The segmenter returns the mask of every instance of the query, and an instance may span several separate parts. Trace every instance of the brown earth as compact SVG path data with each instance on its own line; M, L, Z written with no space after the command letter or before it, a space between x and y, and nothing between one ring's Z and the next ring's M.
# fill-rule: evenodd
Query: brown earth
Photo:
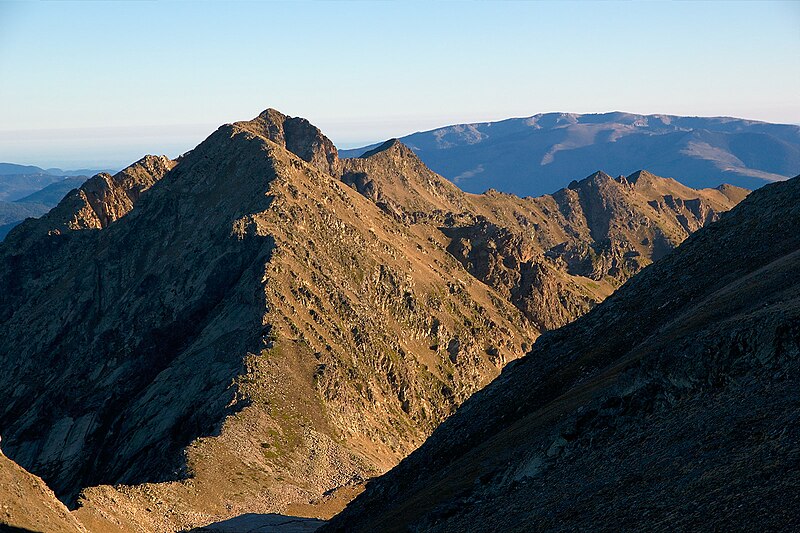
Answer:
M0 531L10 530L49 533L85 533L86 530L57 498L41 479L27 472L5 456L0 451Z

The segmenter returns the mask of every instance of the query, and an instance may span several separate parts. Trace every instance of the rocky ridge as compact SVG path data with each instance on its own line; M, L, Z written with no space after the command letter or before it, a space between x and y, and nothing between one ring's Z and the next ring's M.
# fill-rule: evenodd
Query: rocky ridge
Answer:
M800 444L797 377L800 371L800 217L800 181L799 177L758 190L721 219L691 236L678 249L638 275L590 313L571 324L541 337L528 355L508 365L498 379L471 398L417 450L386 475L378 479L322 531L569 531L589 529L601 531L735 529L791 530L798 527Z
M11 371L0 379L4 395L0 419L9 455L47 481L62 499L82 505L76 514L92 531L168 531L195 527L251 511L329 517L359 492L364 479L388 470L421 443L463 401L494 378L505 363L522 355L542 330L556 327L587 311L625 279L740 200L746 191L729 187L698 192L644 173L616 180L599 172L550 197L523 199L501 194L468 195L429 170L401 143L391 142L359 159L339 159L334 145L307 121L267 110L254 120L226 125L177 161L149 156L113 177L100 174L69 195L48 216L21 224L0 247L0 358Z
M589 310L634 274L678 245L692 232L716 219L747 196L746 190L726 185L713 189L693 190L671 179L661 178L641 170L627 177L613 178L600 171L553 194L534 198L522 198L493 191L480 195L465 193L430 170L402 143L392 140L356 159L344 159L342 180L356 189L400 222L446 235L447 249L474 276L498 291L518 307L538 329L547 330L562 326Z
M82 487L105 485L85 491L79 515L88 528L102 530L177 530L234 516L244 511L283 511L294 501L303 505L340 486L349 495L349 486L390 467L414 448L460 402L493 378L505 362L520 355L537 334L514 307L465 272L443 246L398 224L357 192L270 139L268 124L240 123L222 127L136 199L133 210L104 227L90 224L99 210L88 202L70 211L68 202L91 196L85 187L63 202L49 218L23 223L3 245L3 332L0 349L5 367L2 421L7 453L43 477L66 501L74 501ZM44 270L37 255L48 249ZM76 216L59 217L60 208Z

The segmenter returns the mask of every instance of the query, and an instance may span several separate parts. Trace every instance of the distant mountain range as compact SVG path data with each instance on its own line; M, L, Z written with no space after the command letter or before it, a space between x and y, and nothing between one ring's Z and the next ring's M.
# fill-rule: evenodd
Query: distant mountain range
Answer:
M95 169L64 170L57 168L43 169L37 166L0 163L0 242L9 231L27 217L38 217L46 213L52 208L71 190L81 185L87 178L103 171Z
M491 188L523 196L551 193L565 186L576 176L586 176L600 167L613 175L627 175L643 167L661 176L672 177L693 188L705 188L727 183L754 190L767 183L786 179L800 172L800 126L776 124L725 117L684 117L665 115L643 115L614 112L602 114L549 113L494 122L452 125L399 138L433 170L449 179L467 192L479 193ZM379 145L375 144L358 149L339 151L343 157L356 157Z
M22 165L11 163L0 163L0 176L17 175L51 175L56 177L71 176L91 176L101 172L108 172L112 173L117 171L112 169L86 169L63 170L59 168L55 168L43 169L37 166L27 165Z
M15 201L20 204L27 203L39 203L53 207L70 191L78 187L86 181L87 177L86 175L70 177L60 177L59 181L54 182L39 190Z

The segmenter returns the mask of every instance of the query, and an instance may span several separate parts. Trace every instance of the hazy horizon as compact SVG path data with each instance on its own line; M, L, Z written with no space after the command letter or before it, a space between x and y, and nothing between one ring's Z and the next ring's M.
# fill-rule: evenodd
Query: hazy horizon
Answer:
M793 90L800 85L800 2L611 2L375 3L353 2L0 2L0 68L9 82L0 86L0 161L60 168L123 166L149 152L175 156L193 147L221 124L251 118L268 106L312 121L341 148L349 148L452 124L494 121L554 110L581 114L615 111L686 116L727 116L777 123L800 124L800 104Z
M139 130L128 128L117 128L69 130L61 130L17 132L0 132L0 146L9 139L20 134L48 134L35 140L46 143L48 138L61 140L66 139L79 143L87 139L109 139L109 134L116 132L122 138L134 138L140 142L144 150L135 155L135 145L127 145L123 148L126 152L134 154L127 158L106 158L82 159L56 158L45 156L30 160L18 160L2 159L0 163L7 163L36 166L44 169L59 168L65 171L79 169L121 169L147 154L164 155L175 158L194 148L222 124L205 124L143 127ZM485 123L513 119L522 119L541 114L556 113L572 113L567 111L549 111L547 112L485 120L462 120L433 125L422 129L388 133L381 137L354 141L339 141L335 138L331 138L338 149L345 150L363 147L390 139L403 137L416 133L425 132L452 125ZM639 115L676 115L672 113L638 113L621 110L595 112L577 113L583 115L599 115L618 112ZM733 118L759 122L760 120L746 117L716 116L697 117L700 118ZM120 149L113 145L97 152L101 154ZM155 140L164 148L148 151L146 147L155 145ZM241 117L227 122L250 119L254 117ZM775 122L774 124L796 125L800 124ZM153 136L153 129L162 134ZM35 153L31 157L37 157Z

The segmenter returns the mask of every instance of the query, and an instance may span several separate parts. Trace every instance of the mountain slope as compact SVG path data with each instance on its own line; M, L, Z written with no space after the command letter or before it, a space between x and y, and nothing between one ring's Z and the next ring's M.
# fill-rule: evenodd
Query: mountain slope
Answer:
M80 489L91 485L173 480L192 474L191 481L128 489L94 488L84 497L86 523L134 529L157 494L181 511L145 520L152 530L178 529L228 517L244 504L255 510L276 511L389 468L415 447L455 406L496 375L503 363L520 355L536 334L515 308L470 275L440 246L399 225L355 191L316 167L318 129L295 121L289 126L312 138L307 162L285 148L297 138L280 133L284 120L271 111L255 121L224 126L160 177L170 162L152 165L146 159L120 175L144 173L155 184L135 198L105 175L89 181L42 219L28 221L13 231L1 246L0 349L5 369L1 418L6 453L44 477L61 497L73 501ZM131 505L103 506L106 496ZM109 520L108 508L120 510Z
M496 122L455 125L409 135L401 138L430 168L451 180L464 190L477 193L492 188L522 196L545 194L565 186L572 177L586 175L601 167L613 175L627 175L638 169L645 168L657 174L678 179L684 184L695 188L714 187L724 182L751 189L795 175L800 169L800 127L721 117L714 118L643 115L616 112L603 114L550 113ZM373 145L362 149L341 151L346 156L356 156L378 145Z
M588 310L636 272L680 243L692 232L713 220L744 198L748 191L729 186L698 191L643 171L615 179L600 171L553 194L535 198L522 198L490 191L482 195L467 194L428 169L405 145L395 139L356 159L342 159L343 179L397 220L447 236L447 249L469 272L501 293L515 305L540 329L553 329L561 326Z
M541 338L526 357L509 365L490 386L473 396L416 451L396 468L374 482L325 531L513 531L546 530L737 529L755 524L764 529L787 530L799 526L795 509L800 500L800 418L797 379L800 368L800 218L800 177L756 191L719 221L693 235L675 251L634 278L588 315Z
M267 110L254 120L226 125L177 161L150 155L112 177L104 173L87 181L44 217L21 224L0 246L0 364L12 371L0 376L0 422L7 454L48 482L63 500L82 506L75 512L87 527L104 531L183 530L251 512L329 517L357 494L365 479L388 470L420 444L465 399L495 378L504 364L522 355L541 331L568 322L592 307L634 272L739 201L747 192L731 187L698 192L643 172L616 180L599 172L548 198L524 199L496 193L468 195L428 169L406 146L392 141L362 159L340 159L333 144L308 121Z
M0 531L41 531L51 533L86 533L86 529L82 527L41 479L28 473L6 457L0 451L0 503Z

